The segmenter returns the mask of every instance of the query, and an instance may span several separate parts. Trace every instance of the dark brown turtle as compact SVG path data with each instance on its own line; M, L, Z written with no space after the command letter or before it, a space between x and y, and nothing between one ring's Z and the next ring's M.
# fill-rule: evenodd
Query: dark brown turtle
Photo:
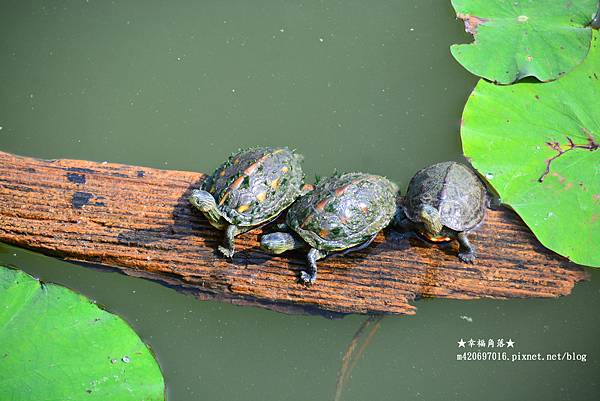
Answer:
M309 269L301 272L301 280L309 285L315 281L317 274L317 261L334 252L341 252L345 253L363 248L370 244L378 232L389 224L396 212L396 197L399 190L394 183L383 177L364 173L348 173L343 175L330 177L319 182L314 190L299 198L288 211L286 216L287 232L277 232L264 235L261 239L261 248L270 253L277 254L293 249L309 247L307 258Z
M477 226L483 221L488 203L487 191L480 179L468 166L455 162L442 162L425 168L417 172L410 182L403 202L404 211L410 222L405 221L397 222L401 225L406 226L412 223L413 227L422 235L431 241L440 242L457 239L460 245L458 256L463 262L472 263L476 257L476 251L468 241L467 232Z
M303 157L286 148L258 147L239 151L218 167L213 174L204 181L202 189L193 191L188 201L202 212L213 226L226 232L225 244L218 249L227 257L232 257L235 251L234 244L234 237L255 227L265 224L274 219L300 196L302 192L303 175L301 164Z

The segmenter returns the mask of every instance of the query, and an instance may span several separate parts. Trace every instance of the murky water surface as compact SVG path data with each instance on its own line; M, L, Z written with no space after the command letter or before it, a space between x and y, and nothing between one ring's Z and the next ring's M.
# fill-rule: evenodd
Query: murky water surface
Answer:
M461 158L458 132L461 110L476 80L452 60L448 45L469 39L454 17L449 1L175 1L1 1L0 8L0 150L44 158L76 158L209 172L237 147L265 144L287 145L304 154L308 175L326 175L334 171L362 170L389 176L404 188L412 173L431 162ZM572 296L554 300L470 301L420 300L416 317L387 317L366 330L356 349L368 342L336 396L342 400L600 400L600 273L592 272L592 281L578 285ZM157 354L168 384L168 400L335 400L338 374L346 348L366 317L353 315L337 321L315 316L289 316L254 308L199 301L152 282L64 262L0 244L0 263L15 265L36 276L78 290L126 318ZM486 349L516 354L571 352L586 354L586 362L564 361L457 361L459 339L513 339L515 348Z

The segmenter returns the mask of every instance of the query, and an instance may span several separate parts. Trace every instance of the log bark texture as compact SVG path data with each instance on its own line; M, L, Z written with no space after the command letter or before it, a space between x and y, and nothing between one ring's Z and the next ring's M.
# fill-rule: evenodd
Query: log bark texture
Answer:
M200 186L204 174L77 160L40 160L0 152L0 241L67 259L116 267L127 274L160 280L193 292L201 298L215 298L241 304L250 304L288 312L317 311L328 313L367 313L414 314L416 309L409 301L422 297L465 299L484 298L551 297L569 294L575 283L587 277L584 270L541 246L530 231L511 210L489 211L484 224L471 237L480 254L472 266L460 262L456 256L457 244L431 245L417 238L407 239L390 229L380 233L372 245L362 251L321 261L317 284L307 288L297 282L299 271L304 265L303 253L297 252L275 257L263 254L258 247L259 228L237 238L238 252L232 261L220 257L215 250L222 237L202 216L191 208L186 199L191 190Z

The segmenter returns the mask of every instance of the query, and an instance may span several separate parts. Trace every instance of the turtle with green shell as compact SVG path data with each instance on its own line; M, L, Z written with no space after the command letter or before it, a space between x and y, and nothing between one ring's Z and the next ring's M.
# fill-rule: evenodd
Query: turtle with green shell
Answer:
M333 253L340 252L345 253L363 248L369 245L380 230L387 226L393 218L397 210L396 201L398 190L396 184L381 176L362 173L347 173L326 178L317 183L314 189L301 197L291 206L286 215L286 230L263 235L261 239L261 248L270 254L279 254L292 249L307 248L307 259L308 269L301 272L301 280L308 285L314 283L317 276L317 261Z
M478 176L468 167L460 163L450 161L435 164L424 168L417 172L411 180L403 201L403 209L405 216L399 212L394 223L403 228L408 228L417 232L432 242L445 242L455 239L460 243L458 256L461 261L472 264L476 257L476 251L467 238L467 232L477 227L484 219L486 210L490 203L486 188Z
M193 190L188 201L204 214L212 226L225 232L225 243L217 248L226 257L233 257L235 251L234 240L235 236L271 221L292 204L303 192L303 180L304 176L301 166L302 156L284 147L256 147L239 151L231 156L215 170L215 172L204 181L201 189Z

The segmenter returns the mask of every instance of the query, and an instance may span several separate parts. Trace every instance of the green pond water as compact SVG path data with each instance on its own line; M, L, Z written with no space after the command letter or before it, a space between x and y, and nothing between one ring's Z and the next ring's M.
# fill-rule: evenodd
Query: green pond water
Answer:
M471 40L454 16L449 0L378 1L62 1L0 1L0 150L43 158L74 158L116 162L180 170L211 171L235 148L256 145L288 145L306 156L304 165L308 176L355 169L385 175L405 187L413 172L432 162L461 159L459 125L462 107L477 80L451 59L449 44ZM0 243L0 264L14 265L46 281L59 283L85 294L126 319L155 352L166 378L168 401L207 400L335 400L337 390L339 400L600 400L600 272L592 272L590 281L577 285L572 295L558 299L495 301L421 300L415 317L384 317L342 388L335 387L344 351L366 317L352 315L336 321L317 316L290 316L256 308L200 301L153 282L68 263ZM513 339L515 348L490 349L512 354L574 352L586 355L586 361L456 361L459 339Z

